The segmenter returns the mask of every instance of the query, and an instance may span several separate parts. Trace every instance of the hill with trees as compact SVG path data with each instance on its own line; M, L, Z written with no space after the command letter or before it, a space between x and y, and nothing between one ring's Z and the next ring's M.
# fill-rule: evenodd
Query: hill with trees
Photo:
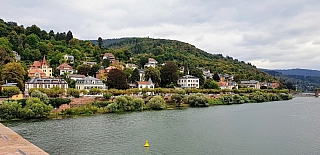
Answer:
M280 70L275 70L261 69L262 71L266 72L272 76L273 76L278 79L283 83L286 85L291 85L295 88L294 89L305 91L312 91L316 88L320 88L320 71L315 70L301 69Z
M147 58L154 58L160 64L164 63L168 61L173 61L177 63L179 67L185 67L185 72L192 72L196 68L205 68L210 69L211 73L226 74L235 74L235 81L245 80L249 80L268 81L270 82L274 80L274 78L266 73L257 69L254 65L240 61L229 56L225 56L225 57L221 54L212 54L195 47L195 46L190 44L175 40L162 39L146 38L121 38L119 39L111 39L101 40L101 44L103 48L112 53L119 59L124 62L129 62L134 63L141 67L147 62ZM96 40L90 40L94 45L98 45L100 41Z
M255 79L254 80L271 82L276 79L264 72L257 69L254 65L240 61L229 56L224 56L221 54L212 54L197 48L193 45L179 41L164 39L142 38L130 38L110 39L104 40L100 37L96 40L82 40L75 38L70 30L66 32L54 32L54 30L47 31L40 28L36 25L32 25L25 28L23 25L19 25L15 22L6 22L0 18L0 84L4 84L6 79L10 82L22 83L28 79L27 72L33 61L40 61L45 55L48 62L53 69L53 76L60 76L59 71L57 67L63 63L68 61L64 59L65 54L74 56L74 62L69 64L74 68L93 77L102 65L106 66L110 65L110 62L104 62L102 58L105 53L112 53L120 61L120 65L127 63L133 63L142 68L149 58L154 58L160 64L170 61L176 63L178 68L184 68L184 72L179 75L189 73L192 75L198 75L201 84L204 85L204 78L202 72L199 68L208 68L212 73L225 74L233 74L235 81ZM24 70L15 74L22 74L23 79L10 78L11 74L4 69L4 65L15 61L20 64ZM83 64L85 62L95 62L96 64L89 67ZM176 80L176 74L166 78L170 81L165 82L169 83L172 79ZM126 76L131 76L132 71L124 70ZM15 56L14 51L22 57L19 61ZM147 72L152 76L153 71L151 70Z

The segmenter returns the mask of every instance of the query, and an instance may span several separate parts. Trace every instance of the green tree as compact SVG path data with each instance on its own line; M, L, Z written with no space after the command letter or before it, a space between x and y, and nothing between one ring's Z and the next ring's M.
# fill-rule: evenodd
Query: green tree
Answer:
M34 35L36 35L40 38L41 37L41 33L42 33L40 28L38 26L34 25L31 26L26 28L26 33L25 31L26 35L36 34Z
M2 83L6 83L4 82L6 81L10 83L16 83L20 90L24 90L24 77L26 73L26 72L23 67L20 63L13 62L5 65L2 71Z
M199 83L201 87L204 83L205 79L203 73L200 69L196 68L192 68L191 70L190 68L190 75L194 76L199 78Z
M117 69L113 69L108 73L107 84L109 88L122 89L127 89L128 87L126 80L126 78L125 73L121 70Z
M98 64L96 64L92 66L91 69L89 76L90 74L90 76L94 76L95 77L97 72L100 68L101 66Z
M20 104L16 101L3 101L0 105L0 118L3 119L9 120L12 119L16 118L20 118L21 116L22 105Z
M128 68L126 67L123 71L125 74L128 82L130 82L131 77L133 72L132 68Z
M27 44L29 45L34 49L35 49L37 45L40 41L40 38L35 34L31 34L27 36L24 41L26 45Z
M13 59L11 54L7 52L4 48L1 47L1 44L0 46L0 67L10 62L13 62Z
M11 98L11 97L20 93L20 89L18 87L14 86L10 87L3 87L2 90L2 94L3 94L9 98Z
M35 118L44 118L48 116L53 108L51 105L47 105L44 103L38 98L30 98L26 101L26 105L23 109L24 117L28 119Z
M67 33L66 40L68 44L70 40L73 39L73 35L71 31L69 30Z
M98 45L100 49L102 49L103 41L101 37L98 37Z
M101 89L97 88L91 88L89 91L89 95L96 95L100 93L101 93Z
M173 83L175 84L177 81L179 77L178 72L178 67L176 63L171 61L167 62L166 63L162 68L160 72L161 72L161 83L162 87L165 87L170 84Z
M39 98L40 100L41 101L45 103L45 104L49 104L49 99L47 95L47 94L44 93L38 90L36 90L31 93L31 97L35 98Z
M130 78L130 82L133 83L140 80L140 76L139 71L137 68L135 68L132 73Z
M105 68L109 67L111 63L109 59L103 59L102 62L102 66L106 67Z
M159 86L160 82L160 72L157 68L149 67L145 69L145 80L148 80L150 77L151 79L156 86Z
M220 88L217 82L211 79L207 79L205 82L204 86L202 86L206 89L220 89Z
M83 65L78 66L77 71L78 69L78 74L85 75L89 75L91 71L91 66L86 64L81 64Z
M214 80L218 82L220 81L220 78L217 72L216 71L213 75L212 79L213 77L213 81Z
M67 91L67 96L72 97L70 96L77 98L79 98L80 94L80 91L74 88L68 88Z

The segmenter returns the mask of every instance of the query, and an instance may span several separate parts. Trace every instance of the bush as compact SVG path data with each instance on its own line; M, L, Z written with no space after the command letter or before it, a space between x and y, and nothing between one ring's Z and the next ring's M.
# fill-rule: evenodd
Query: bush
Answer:
M135 110L142 110L145 102L143 99L139 98L134 98L132 101L132 105L134 106Z
M109 92L107 92L103 94L103 97L108 100L113 96L113 94Z
M117 104L116 103L112 103L108 105L107 108L109 112L113 112L112 113L117 111Z
M235 103L234 102L234 100L232 96L230 95L223 95L219 97L220 100L223 104L228 105Z
M117 97L115 103L117 104L118 108L118 110L123 111L130 111L134 110L134 107L132 103L133 98L129 96L125 95L121 95Z
M23 117L28 119L33 118L43 118L47 117L50 113L53 107L49 105L44 104L39 98L30 98L26 101L26 105L22 110L22 115L25 116Z
M149 100L147 104L147 106L154 110L161 110L166 108L166 103L162 96L155 96Z
M249 103L250 101L248 97L246 96L242 96L238 94L237 94L233 96L233 102L234 104L238 104Z
M0 118L3 119L8 119L6 120L17 118L21 118L21 112L22 108L21 104L20 104L16 101L3 101L1 105L0 103Z
M46 104L49 104L49 100L47 94L40 92L42 91L36 90L31 93L31 97L35 98L39 98L40 100Z
M191 95L187 98L187 102L190 106L195 107L199 107L208 106L208 99L209 101L208 96L207 98L204 94L198 93L197 94L193 94Z
M224 105L224 103L219 99L209 99L208 101L208 105Z
M269 100L269 96L265 93L263 93L258 91L253 93L252 92L249 96L249 99L253 102L261 103L262 102L268 102Z
M53 106L55 108L59 108L60 105L65 104L69 104L71 101L71 99L65 98L50 98L49 100L49 104Z
M280 93L280 98L283 100L288 100L292 99L292 96L286 93Z

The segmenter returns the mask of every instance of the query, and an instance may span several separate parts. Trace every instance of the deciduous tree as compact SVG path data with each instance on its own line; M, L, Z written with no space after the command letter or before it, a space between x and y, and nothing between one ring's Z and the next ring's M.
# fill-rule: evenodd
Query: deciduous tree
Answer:
M178 67L176 63L171 61L167 62L166 63L163 67L162 66L160 73L161 71L161 83L162 87L165 87L170 84L173 83L175 84L177 81L179 77L178 76Z
M24 90L24 77L26 73L26 72L23 67L20 63L13 62L5 65L2 71L2 83L5 83L5 81L12 83L16 83L20 90Z
M109 88L122 89L127 89L128 87L126 80L126 78L125 73L121 70L117 69L113 69L108 73L107 84Z

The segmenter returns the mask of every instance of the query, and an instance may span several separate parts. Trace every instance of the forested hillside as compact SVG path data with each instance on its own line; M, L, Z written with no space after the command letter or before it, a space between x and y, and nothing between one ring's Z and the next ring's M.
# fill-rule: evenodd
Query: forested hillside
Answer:
M316 70L304 69L289 69L283 70L277 69L279 70L273 70L279 72L285 75L292 75L303 76L316 77L320 77L320 71Z
M161 39L145 38L121 38L119 39L114 39L102 40L101 45L113 53L115 53L115 56L121 60L127 60L128 58L125 53L130 53L133 58L132 62L136 63L140 66L146 62L140 61L145 58L151 57L157 60L160 64L169 61L173 61L177 62L179 66L183 66L189 70L193 68L200 67L210 69L212 73L227 74L235 74L235 81L244 80L249 80L253 79L261 81L272 81L273 77L264 72L257 69L254 65L240 61L229 56L224 57L222 54L211 54L207 52L197 48L193 45L186 43L174 40ZM92 43L98 45L99 41L95 40L91 40Z
M303 75L287 75L285 74L289 72L282 73L277 70L272 70L260 69L266 72L272 76L276 77L276 78L280 79L281 82L286 84L291 83L291 85L299 90L306 91L312 91L316 88L320 88L320 77L316 76L308 76L307 72L310 73L314 71L312 70L305 70L302 72L307 74ZM298 74L297 72L295 73L292 70L292 74ZM314 75L316 74L312 74L310 75ZM280 70L283 71L285 70Z
M6 22L0 19L0 83L4 83L6 78L1 72L3 67L6 63L15 61L13 50L21 56L21 60L17 62L23 66L26 72L30 65L35 61L41 60L45 55L54 72L53 76L60 76L56 67L65 62L64 55L70 55L74 56L74 63L70 64L74 69L78 69L85 62L96 62L97 64L89 68L86 68L86 72L90 75L94 76L97 71L103 63L102 60L103 54L107 52L113 53L120 64L125 65L125 63L134 63L141 67L148 61L148 58L154 58L161 64L167 61L175 61L179 67L185 67L185 73L195 71L200 72L196 67L201 67L210 69L212 73L217 73L221 74L226 73L235 75L234 79L237 81L244 80L248 80L252 79L262 81L274 81L273 77L264 72L259 70L254 66L228 56L225 57L221 54L211 54L197 48L193 45L179 41L162 39L142 38L127 38L103 40L100 38L94 41L82 40L75 38L70 30L66 32L55 32L53 29L48 32L35 25L25 27L14 22ZM24 82L29 78L25 75ZM16 81L15 78L11 81Z

